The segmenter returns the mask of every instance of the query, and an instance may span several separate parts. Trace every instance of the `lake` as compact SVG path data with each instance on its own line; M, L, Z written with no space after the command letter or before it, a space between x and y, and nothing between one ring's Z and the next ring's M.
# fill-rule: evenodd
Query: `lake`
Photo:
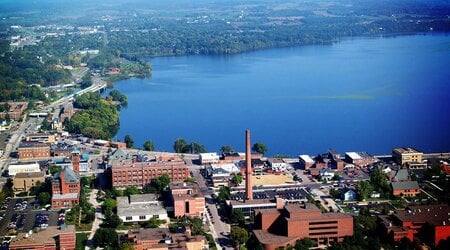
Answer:
M244 131L248 128L252 133L252 142L263 142L269 149L268 155L282 154L296 157L300 154L319 154L332 148L341 152L352 151L366 151L372 154L390 153L393 147L412 146L425 152L450 150L450 34L440 33L389 37L362 37L346 39L336 44L272 49L227 56L190 56L150 58L153 68L152 77L147 79L130 79L116 82L114 87L128 96L128 107L121 110L119 131L116 138L122 140L127 133L135 139L135 146L141 147L145 140L152 139L158 150L173 151L173 143L178 137L203 144L210 151L219 151L221 146L228 144L238 151L244 151Z

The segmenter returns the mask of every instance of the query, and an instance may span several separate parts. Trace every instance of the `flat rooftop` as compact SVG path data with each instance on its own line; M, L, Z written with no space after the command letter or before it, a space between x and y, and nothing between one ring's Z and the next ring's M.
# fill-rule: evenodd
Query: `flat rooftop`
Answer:
M401 154L406 154L419 153L423 153L414 148L410 147L400 147L398 148L394 148L393 151L398 153Z
M34 244L38 243L38 244L46 242L53 242L54 238L53 237L61 233L71 233L75 234L75 226L73 225L66 225L65 229L60 229L60 227L54 226L50 226L47 228L36 233L33 232L32 234L27 237L27 233L19 233L16 238L15 238L11 241L10 245Z
M406 222L409 221L417 223L424 223L426 222L436 226L439 225L450 225L450 206L446 205L421 205L419 206L411 206L406 210L400 210L396 211L396 217L402 221Z
M157 200L154 195L132 195L132 197L117 197L117 212L118 216L136 216L147 215L166 214L167 212L163 205L163 203Z
M309 163L314 163L314 160L310 157L312 156L306 155L301 155L298 157L304 161L304 162Z

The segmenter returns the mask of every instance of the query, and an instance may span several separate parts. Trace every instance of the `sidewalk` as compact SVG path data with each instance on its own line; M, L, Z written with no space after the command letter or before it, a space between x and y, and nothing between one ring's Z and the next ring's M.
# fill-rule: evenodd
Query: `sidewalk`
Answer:
M87 250L93 248L93 238L97 229L99 229L100 225L101 224L103 220L103 216L101 212L101 203L98 203L96 199L98 191L98 189L92 189L89 198L89 202L94 206L95 210L95 218L92 227L92 229L88 238L85 249Z

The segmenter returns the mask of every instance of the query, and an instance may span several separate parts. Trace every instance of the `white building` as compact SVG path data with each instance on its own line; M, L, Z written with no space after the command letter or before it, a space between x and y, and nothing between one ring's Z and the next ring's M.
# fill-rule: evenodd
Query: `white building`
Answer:
M286 171L287 164L286 163L283 159L276 158L272 158L268 160L270 166L273 172L274 171Z
M347 191L343 193L343 200L346 201L352 201L356 200L356 196L357 196L355 191L351 189L347 190Z
M240 169L236 164L232 163L227 163L225 164L210 164L206 166L205 167L206 171L208 176L215 177L229 177L231 174L240 172Z
M322 169L319 171L319 175L322 180L331 180L334 176L334 172L329 168L324 168L326 169Z
M134 222L147 221L152 218L156 218L162 220L167 220L168 218L167 212L163 205L163 203L157 200L155 194L144 194L140 195L132 195L129 197L117 197L117 214L123 222Z
M199 155L201 164L208 164L219 163L219 161L220 159L218 154L216 153L202 153Z
M9 176L14 176L18 173L24 173L37 172L41 172L40 167L38 163L33 163L31 164L9 165L8 169L9 173Z

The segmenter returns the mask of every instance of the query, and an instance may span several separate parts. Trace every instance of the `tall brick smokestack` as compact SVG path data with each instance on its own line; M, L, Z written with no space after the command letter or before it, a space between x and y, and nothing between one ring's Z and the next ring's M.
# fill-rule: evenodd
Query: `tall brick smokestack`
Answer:
M251 156L251 149L250 134L250 130L246 130L246 195L247 195L246 199L249 200L253 200L252 183L252 175Z

